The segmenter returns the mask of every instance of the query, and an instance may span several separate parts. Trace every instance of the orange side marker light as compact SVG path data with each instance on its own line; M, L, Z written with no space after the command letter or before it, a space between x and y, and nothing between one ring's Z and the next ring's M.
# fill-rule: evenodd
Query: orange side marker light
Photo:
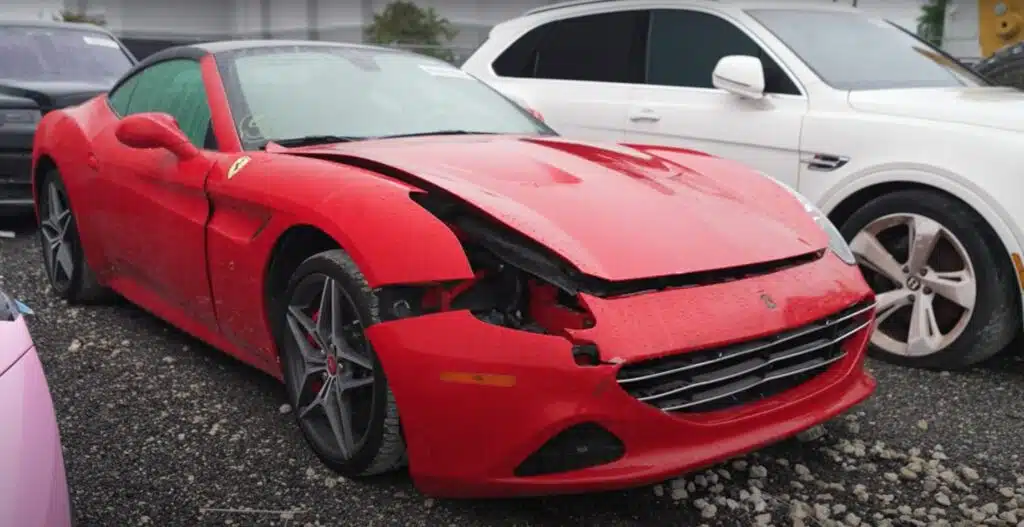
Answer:
M1014 264L1018 277L1019 283L1019 287L1024 288L1024 263L1020 254L1016 253L1012 253L1011 258Z
M474 373L462 372L442 372L439 379L444 382L449 382L484 386L503 387L512 387L516 385L516 377L511 375Z

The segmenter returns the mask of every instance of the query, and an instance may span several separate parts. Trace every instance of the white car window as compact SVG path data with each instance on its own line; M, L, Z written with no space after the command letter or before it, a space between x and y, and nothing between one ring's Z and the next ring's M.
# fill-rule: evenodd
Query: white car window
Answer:
M854 13L789 9L754 9L747 12L763 25L805 62L825 83L836 89L847 90L979 86L988 83L941 51L911 34L886 21Z
M755 42L745 33L733 24L713 14L677 9L661 9L652 11L648 44L648 65L647 84L712 89L712 72L721 58L730 55L745 55L760 58L765 75L765 92L797 95L801 92L778 64Z
M497 58L492 67L499 76L511 77L628 83L642 81L644 65L642 46L646 33L645 11L623 11L575 17L556 21L535 28L519 39Z

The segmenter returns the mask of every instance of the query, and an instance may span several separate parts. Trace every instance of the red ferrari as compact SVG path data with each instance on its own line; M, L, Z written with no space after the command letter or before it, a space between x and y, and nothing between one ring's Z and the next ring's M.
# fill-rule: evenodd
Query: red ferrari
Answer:
M646 485L753 450L820 424L870 396L876 383L863 369L864 350L874 319L874 299L844 241L821 213L788 188L738 164L691 151L639 145L591 144L561 138L537 118L484 84L441 61L396 50L313 42L236 41L175 47L148 57L106 93L79 106L51 112L41 120L34 144L34 191L46 272L56 294L71 302L95 302L114 292L213 346L282 380L303 435L322 462L345 476L366 476L408 466L416 485L428 495L463 497L572 493Z

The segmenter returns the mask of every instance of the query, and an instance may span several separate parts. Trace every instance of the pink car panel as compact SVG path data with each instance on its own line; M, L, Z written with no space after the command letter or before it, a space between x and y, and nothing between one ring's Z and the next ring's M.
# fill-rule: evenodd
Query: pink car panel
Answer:
M43 368L32 342L23 316L11 321L0 321L0 526L66 527L72 524L68 491L59 433L51 397Z

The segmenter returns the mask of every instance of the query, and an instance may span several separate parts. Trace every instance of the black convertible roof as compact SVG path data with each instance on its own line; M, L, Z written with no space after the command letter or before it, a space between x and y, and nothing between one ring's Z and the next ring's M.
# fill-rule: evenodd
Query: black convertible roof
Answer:
M53 29L66 29L97 32L110 36L115 36L110 31L103 27L94 24L79 22L72 22L41 20L22 20L14 19L12 20L0 19L0 27L13 28L11 27L28 28Z
M231 40L191 43L167 48L148 56L123 75L110 91L118 88L124 81L140 70L159 62L175 59L185 59L198 60L208 55L214 56L255 49L280 47L303 46L308 46L334 48L376 50L411 54L411 52L387 47L350 43L323 41L299 40L264 40L252 39L250 40Z
M208 55L217 55L255 49L279 47L302 46L376 50L398 52L403 51L385 47L360 44L323 41L297 40L254 40L229 40L193 43L167 48L149 56L140 63L139 67L166 60L178 58L198 59Z
M385 48L378 46L360 44L325 41L297 40L254 40L231 40L210 42L195 44L195 46L212 54L260 48L290 46L318 46L340 48L370 49L393 50L393 48Z

